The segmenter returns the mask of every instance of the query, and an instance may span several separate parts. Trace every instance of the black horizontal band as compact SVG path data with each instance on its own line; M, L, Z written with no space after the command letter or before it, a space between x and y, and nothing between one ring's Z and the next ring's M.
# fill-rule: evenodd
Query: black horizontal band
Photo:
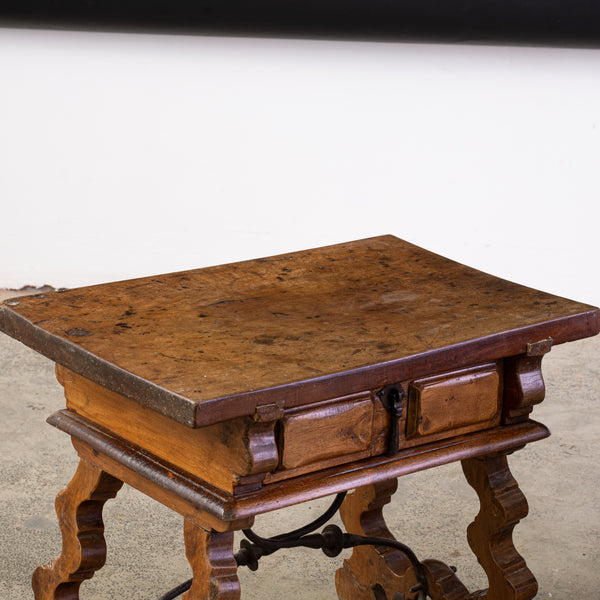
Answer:
M338 39L375 39L395 41L418 41L600 47L600 0L146 0L66 0L62 1L6 0L0 4L0 26L10 26L125 31L137 31L221 35L238 35Z

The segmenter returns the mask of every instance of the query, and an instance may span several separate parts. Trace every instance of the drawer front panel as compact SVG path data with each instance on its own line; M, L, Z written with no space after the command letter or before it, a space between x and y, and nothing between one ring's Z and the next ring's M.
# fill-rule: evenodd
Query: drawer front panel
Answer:
M501 380L498 366L495 362L488 364L447 374L414 381L410 386L407 422L407 438L439 434L452 431L453 434L482 429L497 424L500 415L501 389Z
M285 469L293 469L329 459L366 451L370 449L373 437L373 423L374 409L372 400L368 396L361 399L334 403L307 411L301 411L283 418L281 423L282 449L281 466Z

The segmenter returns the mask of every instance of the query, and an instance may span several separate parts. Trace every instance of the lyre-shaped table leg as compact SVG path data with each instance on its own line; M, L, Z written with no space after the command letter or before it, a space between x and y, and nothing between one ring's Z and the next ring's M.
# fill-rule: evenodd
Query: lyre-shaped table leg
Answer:
M468 543L488 576L489 590L476 593L475 597L487 600L529 600L535 597L537 590L537 582L531 571L527 567L525 561L513 546L512 533L515 526L528 512L527 502L516 481L509 470L506 453L463 460L462 465L467 481L476 491L480 500L480 512L468 528Z
M187 519L184 522L184 530L186 555L192 568L193 576L192 586L183 596L183 600L239 600L241 595L236 563L233 552L234 532L230 531L222 533L204 530Z
M73 477L65 489L56 496L56 509L62 536L62 551L60 557L44 566L38 567L32 576L32 584L35 600L78 600L80 586L83 581L92 577L96 571L104 565L106 558L106 547L102 514L103 505L108 499L114 498L124 483L81 459Z
M408 558L400 550L383 546L360 546L354 548L352 555L336 573L336 586L339 600L413 600L419 596L418 591L410 591L417 583L416 574ZM397 480L392 480L362 487L347 496L340 510L343 521L348 532L362 536L394 539L383 518L382 509L390 500L397 487ZM470 596L467 590L448 566L437 560L427 560L422 563L425 573L430 597L436 600L467 600Z
M336 573L335 580L339 600L372 600L380 598L392 599L396 591L413 586L417 581L412 571L410 562L401 552L389 547L359 546L354 548L351 556ZM348 532L364 536L394 538L385 523L382 512L384 506L389 503L397 488L397 480L393 479L385 482L364 486L347 495L340 510L341 517Z

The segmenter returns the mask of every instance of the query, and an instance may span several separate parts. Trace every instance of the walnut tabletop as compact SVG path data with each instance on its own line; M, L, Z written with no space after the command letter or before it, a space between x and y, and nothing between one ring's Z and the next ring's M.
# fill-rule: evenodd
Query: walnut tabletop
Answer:
M525 353L528 345L550 337L553 345L593 335L600 331L599 309L512 283L446 259L390 235L327 247L231 264L7 300L0 307L0 329L66 368L171 419L192 428L253 414L259 406L276 403L280 408L290 408L444 370Z

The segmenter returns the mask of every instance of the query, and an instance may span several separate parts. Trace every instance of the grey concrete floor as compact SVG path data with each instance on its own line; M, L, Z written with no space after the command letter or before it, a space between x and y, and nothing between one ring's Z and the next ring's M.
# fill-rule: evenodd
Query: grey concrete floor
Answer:
M539 598L600 600L600 337L555 347L543 361L547 390L546 401L534 409L534 417L548 426L554 434L550 438L531 445L510 457L512 471L529 501L530 515L515 528L515 544L540 582ZM31 598L30 577L36 566L59 556L61 543L53 507L55 494L65 486L76 468L76 458L67 436L44 423L47 416L64 405L62 389L54 379L53 363L11 339L0 334L0 599L23 600ZM106 567L82 586L82 600L152 600L190 576L182 542L182 518L127 486L105 508L106 537L109 551ZM458 567L458 573L470 589L486 587L485 576L468 548L464 531L479 508L475 494L464 480L459 464L455 464L401 478L398 492L386 511L388 525L400 540L412 546L419 558L435 557ZM264 558L257 573L240 568L243 600L253 600L284 597L300 600L331 600L336 597L333 575L345 555L331 560L315 550L289 550ZM327 507L329 498L259 517L254 529L269 536L306 523Z

